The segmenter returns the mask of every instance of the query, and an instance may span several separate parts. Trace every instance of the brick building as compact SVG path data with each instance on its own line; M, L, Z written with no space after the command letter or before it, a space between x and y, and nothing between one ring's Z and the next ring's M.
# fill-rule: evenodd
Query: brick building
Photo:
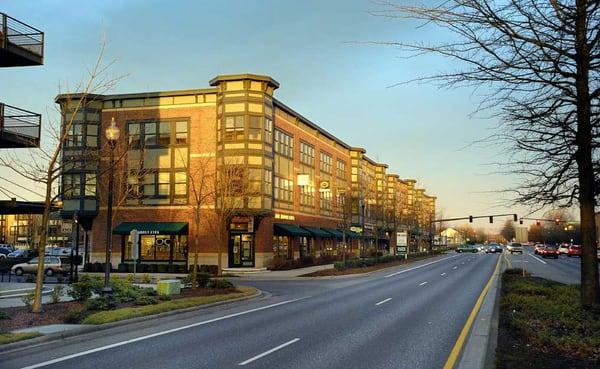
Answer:
M103 260L107 234L106 201L109 148L102 134L113 118L122 132L115 149L115 187L112 264L130 263L129 232L134 228L142 232L139 248L140 262L152 265L185 265L192 261L196 233L199 239L200 264L216 264L220 254L224 268L262 268L274 257L293 259L307 256L338 255L344 248L353 255L394 252L396 231L407 231L418 237L428 237L429 225L435 216L435 198L416 188L414 180L403 180L398 176L387 172L387 165L375 162L367 156L366 150L348 145L275 98L274 93L280 84L268 76L242 74L218 76L209 82L212 87L204 89L111 95L86 96L82 109L75 108L82 95L66 94L56 96L66 122L76 114L63 153L63 163L68 168L62 176L63 217L72 217L74 212L89 232L93 259ZM210 194L201 202L199 233L195 225L196 191L203 178L211 184L203 191ZM237 178L222 181L227 168L242 168ZM225 214L220 210L230 199L238 199L234 210ZM220 216L224 227L215 227Z

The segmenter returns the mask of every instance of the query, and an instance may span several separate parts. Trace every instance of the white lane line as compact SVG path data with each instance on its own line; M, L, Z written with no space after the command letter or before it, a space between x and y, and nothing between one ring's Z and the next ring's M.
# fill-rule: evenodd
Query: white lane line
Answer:
M532 257L538 261L544 264L546 264L548 263L544 261L537 257L532 254L527 254Z
M251 313L299 301L311 297L309 296L306 297L284 301L277 303L240 312L216 318L195 323L188 325L159 332L148 335L135 338L92 349L69 355L50 360L22 368L23 369L34 369L65 361L71 359L122 346L132 343L168 334L187 329L211 323L218 321Z
M391 300L393 298L387 298L375 304L377 306L378 306L387 302Z
M459 256L461 255L459 254L457 255L452 256L442 259L438 260L428 263L424 264L411 268L396 272L385 276L385 278L387 278L401 274L407 272L421 268L430 265L443 261Z
M444 273L439 274L442 276L446 275L445 271Z
M423 281L420 285L419 283L419 286L422 286L428 283L426 280L424 283Z
M453 269L457 269L458 267L459 266L454 266Z
M463 262L460 264L464 265L466 263Z
M243 366L248 364L261 358L281 349L294 343L299 341L301 339L299 338L295 338L283 344L282 344L262 353L251 358L245 361L239 363L238 365Z

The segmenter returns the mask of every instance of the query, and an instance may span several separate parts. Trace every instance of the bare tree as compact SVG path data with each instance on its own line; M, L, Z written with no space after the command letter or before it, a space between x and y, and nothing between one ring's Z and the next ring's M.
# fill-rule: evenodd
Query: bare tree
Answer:
M247 206L249 199L261 195L261 189L252 186L252 182L256 183L256 179L250 178L249 171L244 165L233 162L225 162L217 166L214 178L214 190L212 193L212 198L214 206L214 211L210 212L207 217L207 223L217 247L218 267L218 274L222 273L222 262L223 246L227 241L227 231L232 219L236 216L253 215L259 211L250 211Z
M44 257L45 247L48 236L49 215L54 202L61 194L58 188L58 183L64 171L73 169L74 162L62 158L63 150L67 144L67 140L72 133L77 114L92 100L94 95L104 93L115 85L119 78L109 78L105 76L107 70L113 63L103 63L104 57L105 44L102 44L97 58L93 67L87 70L87 76L75 86L75 96L69 109L70 113L70 119L65 119L62 123L50 122L45 128L46 136L49 140L47 144L33 150L28 150L28 158L23 158L23 153L7 152L0 156L0 166L5 167L23 179L40 184L45 188L44 195L44 208L42 216L40 235L37 250L39 256L36 277L36 284L32 312L38 313L42 311L41 296L44 278ZM98 154L96 150L87 154L91 157Z
M508 242L512 241L515 236L516 236L516 232L513 224L513 220L511 219L506 219L502 229L500 233L503 238Z
M596 180L599 157L597 153L600 121L600 2L587 0L510 0L502 2L479 0L449 0L430 5L397 4L381 0L384 10L376 14L388 17L421 21L427 26L438 27L452 33L453 39L434 44L402 42L385 42L402 49L413 55L434 54L458 62L462 69L416 79L435 83L445 87L468 86L484 92L478 111L486 110L502 122L491 139L511 148L513 153L509 162L509 172L519 175L523 182L511 190L516 202L534 207L579 205L583 243L581 263L581 301L585 309L600 303L600 288L596 250L596 235L594 209L600 181Z

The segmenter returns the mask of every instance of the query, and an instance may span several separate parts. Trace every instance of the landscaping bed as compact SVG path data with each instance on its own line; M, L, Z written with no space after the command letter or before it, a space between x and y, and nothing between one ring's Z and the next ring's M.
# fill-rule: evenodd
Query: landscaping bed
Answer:
M218 279L211 279L205 275L200 275L198 289L184 288L179 295L165 296L160 296L151 288L141 288L132 284L130 279L112 278L111 283L114 292L110 297L100 295L103 284L100 278L86 276L79 282L72 285L72 289L69 293L76 301L43 304L43 313L32 313L29 306L5 308L0 308L0 341L4 340L12 342L18 338L25 339L9 333L10 331L37 326L53 324L100 324L181 309L254 295L256 289L249 287L236 287L226 280Z
M346 265L344 266L343 262L336 262L333 269L320 270L300 276L302 277L338 276L340 275L361 274L410 263L420 260L426 259L433 256L426 255L428 253L415 253L407 259L403 257L389 255L377 258L351 259L346 261Z
M512 269L505 272L502 277L502 293L500 304L498 343L496 351L496 369L538 369L600 368L600 311L582 311L580 301L580 287L576 285L567 285L531 276L522 277L520 269Z

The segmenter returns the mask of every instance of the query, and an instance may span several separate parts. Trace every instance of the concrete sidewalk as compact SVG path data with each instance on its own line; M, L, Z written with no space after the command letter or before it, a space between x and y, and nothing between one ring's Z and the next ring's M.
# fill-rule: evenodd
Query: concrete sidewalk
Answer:
M250 274L230 274L243 279L254 280L252 279L268 280L285 279L296 278L302 275L322 270L334 269L334 264L326 264L324 265L320 265L302 268L287 270L270 271L254 272Z

